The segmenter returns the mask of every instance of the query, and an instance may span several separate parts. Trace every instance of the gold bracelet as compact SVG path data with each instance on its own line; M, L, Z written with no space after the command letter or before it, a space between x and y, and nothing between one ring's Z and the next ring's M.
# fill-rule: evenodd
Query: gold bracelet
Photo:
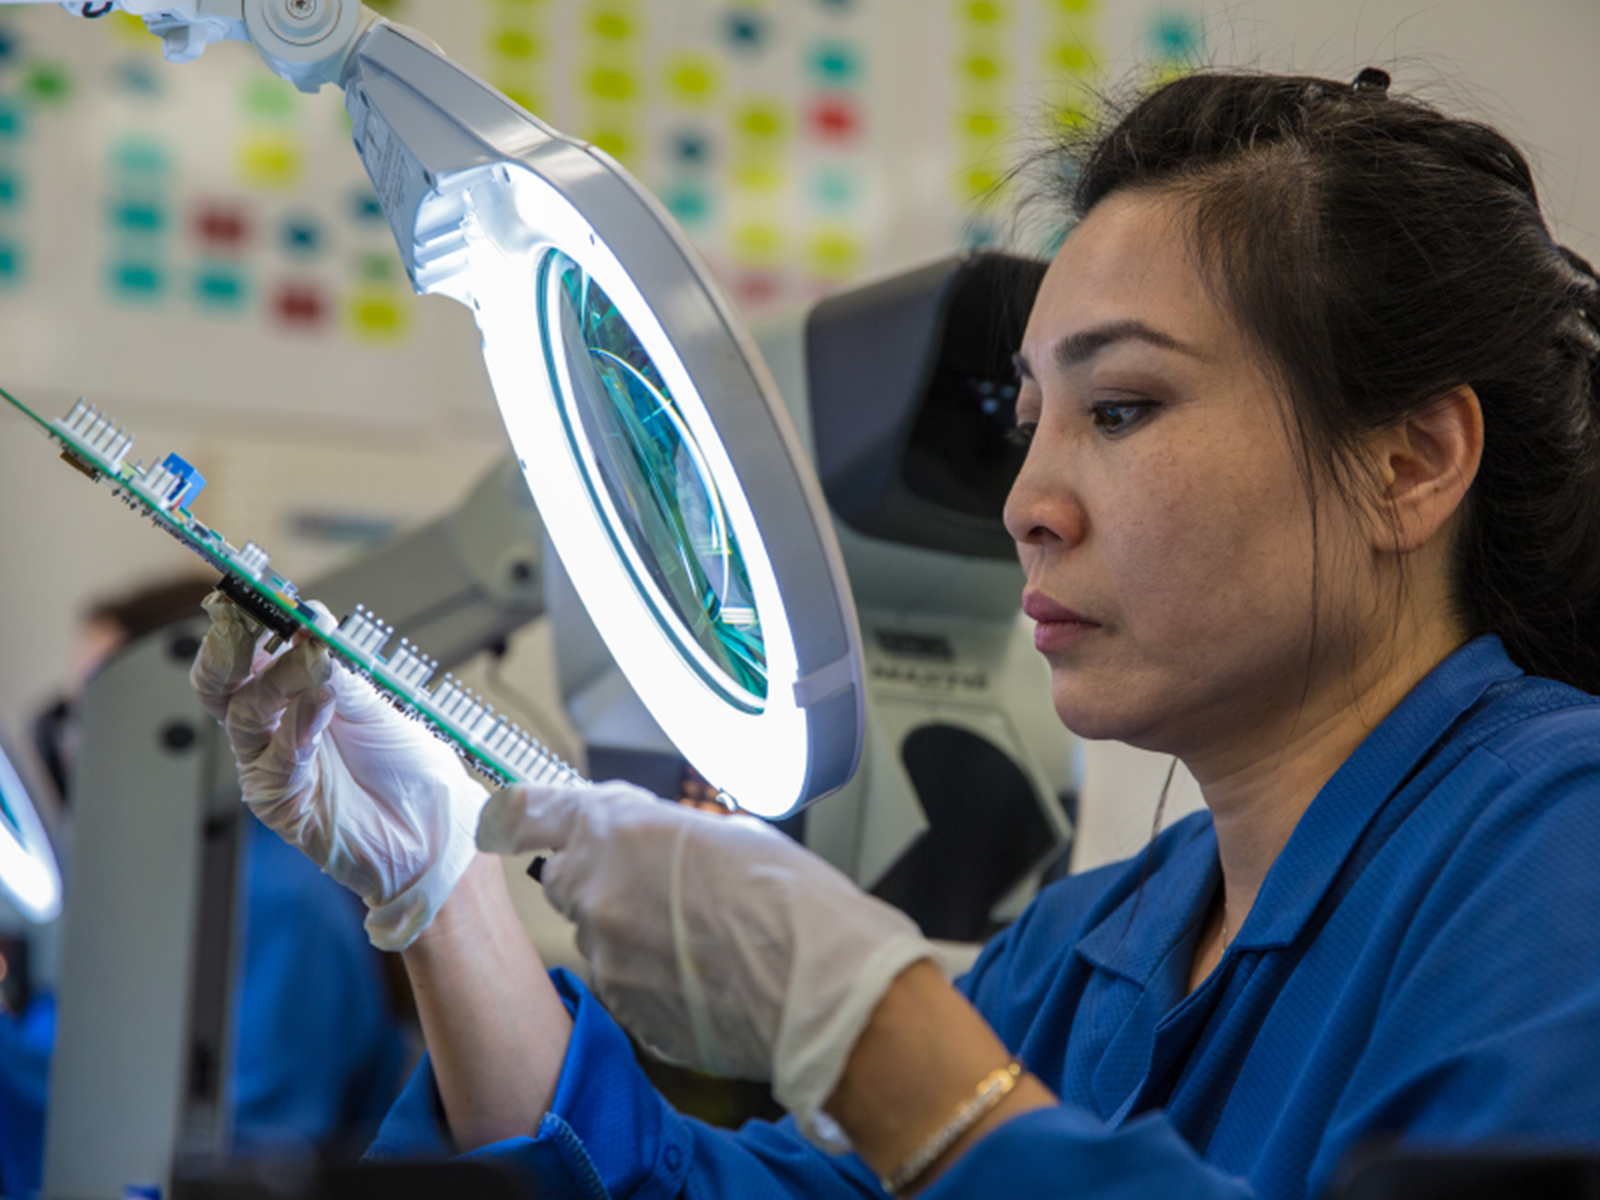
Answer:
M996 1069L982 1080L971 1097L891 1175L880 1177L879 1182L885 1192L898 1195L914 1183L957 1141L972 1128L1014 1088L1022 1073L1022 1065L1015 1059L1004 1067Z

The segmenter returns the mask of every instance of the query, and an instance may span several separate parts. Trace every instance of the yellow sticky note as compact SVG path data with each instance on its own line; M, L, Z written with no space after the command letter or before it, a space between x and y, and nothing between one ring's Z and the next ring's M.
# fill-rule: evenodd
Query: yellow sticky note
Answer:
M1087 45L1078 40L1069 40L1057 44L1053 49L1051 56L1053 66L1070 74L1078 75L1092 72L1096 65L1096 57Z
M1008 15L1005 5L994 0L968 0L963 6L965 18L975 24L991 25L1001 23Z
M626 162L633 150L633 139L623 131L615 129L603 129L593 132L587 139L592 145L621 162Z
M846 231L833 230L817 233L810 238L807 245L807 259L812 270L818 275L835 278L850 275L857 267L860 260L861 247L856 238Z
M299 183L303 171L304 157L302 146L295 140L286 136L270 135L247 137L238 149L237 162L241 176L249 185L277 190L291 189Z
M613 68L602 67L592 70L587 77L588 90L596 97L609 100L627 100L633 96L635 89L635 80L631 73Z
M359 340L375 342L394 342L405 337L410 327L410 314L407 299L404 294L393 288L365 286L354 289L345 299L346 324L350 333Z
M700 55L681 55L668 61L666 65L666 79L669 92L681 102L695 104L707 102L714 98L719 88L720 74L716 60L710 56Z
M736 257L741 264L759 266L776 265L781 258L783 250L783 235L781 230L775 226L763 223L747 223L735 228L732 237L732 245Z
M590 26L596 37L611 41L625 41L631 38L634 32L633 22L626 13L611 9L601 9L592 15Z
M490 32L488 42L491 53L499 57L516 61L532 61L542 56L543 46L530 31L513 27L503 27Z
M998 171L986 165L978 165L968 168L962 177L962 184L969 198L986 198L995 190L1002 178Z
M777 190L783 182L783 175L774 164L758 159L748 159L736 162L731 173L734 185L743 190L764 192Z
M961 63L962 71L973 79L983 81L995 81L1001 79L1005 72L1003 62L995 56L987 54L977 53L966 56Z
M740 133L748 138L765 141L776 140L786 133L788 124L786 111L782 105L775 101L762 100L744 104L735 115L735 127Z

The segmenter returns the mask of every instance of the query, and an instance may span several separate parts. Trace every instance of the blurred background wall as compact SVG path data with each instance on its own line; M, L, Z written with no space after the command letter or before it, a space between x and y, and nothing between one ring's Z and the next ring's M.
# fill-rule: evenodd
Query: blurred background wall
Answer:
M1592 259L1600 254L1600 5L1587 0L1199 0L392 0L380 6L558 127L591 139L631 167L679 218L738 304L751 316L968 245L1010 241L1040 253L1054 230L1014 231L992 189L1016 157L1089 109L1095 89L1151 82L1203 62L1350 76L1367 63L1391 70L1396 86L1502 125L1530 149L1558 235ZM246 46L215 46L196 64L168 66L138 22L120 15L84 22L51 7L0 10L0 382L50 417L83 393L139 434L138 457L179 450L212 480L195 510L236 543L257 539L299 580L451 505L504 447L468 314L448 301L410 296L392 242L353 153L339 95L302 96L266 72ZM196 564L59 464L39 436L7 408L0 410L0 733L13 740L64 675L76 614L91 598ZM549 711L547 635L534 628L514 645L509 669ZM1128 759L1135 803L1115 837L1140 845L1163 768Z

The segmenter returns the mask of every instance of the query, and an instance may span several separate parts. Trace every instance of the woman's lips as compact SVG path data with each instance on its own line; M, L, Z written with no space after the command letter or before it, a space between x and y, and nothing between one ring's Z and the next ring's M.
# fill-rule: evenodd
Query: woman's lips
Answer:
M1064 650L1084 639L1092 631L1099 628L1099 624L1037 592L1028 591L1023 594L1023 612L1036 622L1034 637L1036 649L1047 654Z

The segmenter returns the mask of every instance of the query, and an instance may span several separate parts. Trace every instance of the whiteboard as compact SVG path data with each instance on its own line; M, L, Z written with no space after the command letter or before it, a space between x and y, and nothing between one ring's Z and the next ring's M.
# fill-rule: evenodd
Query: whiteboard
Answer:
M1582 0L1392 0L1382 3L1245 0L1187 5L1115 0L395 0L383 7L548 120L613 152L674 210L738 304L756 314L971 244L1010 237L1003 201L983 203L1008 166L1106 86L1159 79L1199 62L1313 70L1347 79L1369 62L1391 69L1397 85L1501 122L1531 146L1560 232L1591 256L1600 248L1599 5ZM247 46L225 43L184 67L162 63L155 39L123 14L86 22L51 7L0 10L0 385L121 400L267 417L281 427L327 421L351 434L375 424L418 432L491 404L468 321L448 300L409 296L387 230L351 148L340 96L331 88L307 98L270 75Z

